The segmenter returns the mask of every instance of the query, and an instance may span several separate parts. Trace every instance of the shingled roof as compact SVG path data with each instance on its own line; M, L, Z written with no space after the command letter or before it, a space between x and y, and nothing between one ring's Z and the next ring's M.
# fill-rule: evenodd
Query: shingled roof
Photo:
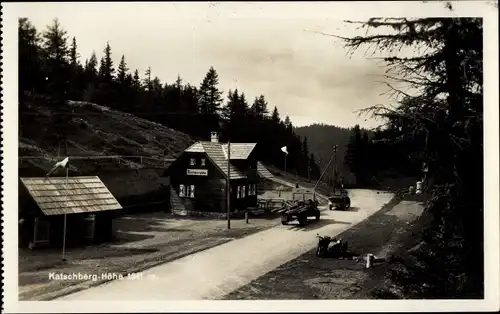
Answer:
M21 180L31 196L45 215L55 215L75 213L88 213L122 209L122 207L100 179L96 176L82 176L78 177L70 177L66 179L65 177L34 178L21 178Z
M221 144L216 142L200 142L205 152L210 160L220 169L223 174L227 177L228 173L228 165L227 158L224 154ZM235 166L231 164L230 167L230 179L239 179L246 178L246 176L238 170Z
M195 143L186 149L185 152L198 153L206 153L209 159L220 169L223 174L227 177L227 157L228 143L222 144L218 142L201 141ZM248 158L257 145L256 143L231 143L231 160L243 160ZM273 178L272 174L262 163L258 162L257 171L259 176L265 178ZM234 166L230 165L230 179L237 179L246 178L246 176Z
M231 152L230 156L231 160L244 160L248 158L256 146L256 143L231 143ZM223 144L214 142L210 142L198 142L192 145L185 150L185 152L202 153L206 152L203 146L203 143L211 143L221 146L224 155L227 160L227 155L228 145L227 143Z
M272 173L260 162L258 162L257 165L257 172L259 176L263 178L270 179L274 177Z
M252 152L254 149L256 145L256 143L231 143L230 148L231 149L230 156L231 160L246 160ZM227 160L228 150L228 144L226 143L227 144L222 144L222 148L225 156Z
M205 151L203 147L202 142L196 142L185 150L185 152L200 153L204 153Z

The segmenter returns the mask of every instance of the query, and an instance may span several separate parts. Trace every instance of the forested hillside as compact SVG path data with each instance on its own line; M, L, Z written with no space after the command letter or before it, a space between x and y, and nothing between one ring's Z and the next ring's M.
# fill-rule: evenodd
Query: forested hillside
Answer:
M172 83L162 82L150 66L143 74L135 69L129 69L125 55L115 56L109 43L102 43L103 56L99 60L96 53L80 58L78 50L77 38L69 36L57 19L45 29L40 31L35 28L28 18L19 18L19 93L21 128L27 117L22 104L26 101L26 93L46 96L51 100L47 104L56 114L52 122L59 128L51 130L54 147L64 148L55 150L65 155L69 131L61 121L68 118L68 101L83 101L93 103L124 112L159 123L167 127L184 132L195 138L208 140L211 131L220 131L222 141L229 140L239 142L257 142L260 160L284 169L284 154L281 150L281 146L288 146L287 170L304 176L318 177L319 170L308 150L307 140L301 140L294 132L293 125L288 116L281 117L277 107L268 108L268 103L264 95L247 96L242 90L224 91L218 86L219 80L217 72L213 67L209 68L203 81L198 85L194 82L184 82L180 76Z
M340 175L342 175L347 178L351 178L352 174L349 167L344 162L351 131L351 128L343 128L331 125L317 123L308 126L296 127L295 131L300 137L308 139L309 151L314 155L319 166L322 171L324 170L333 154L333 149L334 145L338 145L337 154L337 169ZM332 175L333 175L331 171L327 171L321 181L330 182ZM332 169L333 161L329 168Z

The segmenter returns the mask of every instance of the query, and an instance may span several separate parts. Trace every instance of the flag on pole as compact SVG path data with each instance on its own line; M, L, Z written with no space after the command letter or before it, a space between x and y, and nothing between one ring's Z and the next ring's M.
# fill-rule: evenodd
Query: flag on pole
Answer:
M57 162L52 168L46 175L46 177L50 176L51 174L57 170L57 168L66 168L67 165L69 161L69 157L65 157L62 161Z
M286 154L288 154L287 148L288 147L284 146L281 148L281 152L282 151Z

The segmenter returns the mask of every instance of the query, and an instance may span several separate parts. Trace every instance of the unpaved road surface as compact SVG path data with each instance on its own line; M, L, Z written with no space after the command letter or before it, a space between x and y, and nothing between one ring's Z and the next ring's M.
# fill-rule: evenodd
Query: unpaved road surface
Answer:
M341 299L380 299L380 291L388 288L386 284L386 271L393 265L388 262L375 263L373 268L366 269L364 258L359 261L347 259L319 258L315 257L315 248L308 252L225 296L224 299L235 300L261 300L322 299L326 300ZM407 250L415 245L421 239L417 234L420 230L420 218L423 211L423 204L415 201L402 201L394 198L389 204L368 219L341 234L342 239L348 241L350 253L360 257L370 252L378 258L386 258L393 254Z
M218 246L144 271L140 279L132 280L127 279L117 280L57 299L61 301L68 300L186 300L219 299L285 263L311 250L316 244L315 234L328 234L334 236L344 231L374 214L393 198L393 194L368 190L352 190L350 195L353 208L349 211L341 212L323 210L320 222L311 222L303 227L291 224L287 226L278 226Z
M20 249L19 256L19 272L18 279L20 300L49 300L103 283L109 279L100 274L126 274L135 273L193 253L219 245L275 226L279 224L279 219L271 217L251 218L248 225L241 219L232 219L231 224L232 229L228 230L226 220L194 218L190 217L180 217L160 212L154 213L140 214L118 217L113 223L116 233L117 241L84 247L67 248L66 252L67 262L61 262L61 252L57 249L48 249L38 250ZM77 274L92 276L92 279L86 278L57 279L50 277L55 274Z

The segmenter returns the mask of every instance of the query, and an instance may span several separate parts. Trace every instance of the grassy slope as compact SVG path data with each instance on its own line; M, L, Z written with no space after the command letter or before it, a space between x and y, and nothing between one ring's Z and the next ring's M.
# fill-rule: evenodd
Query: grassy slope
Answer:
M155 156L155 159L143 159L142 164L139 158L133 159L70 160L70 175L98 175L123 205L149 202L153 193L161 198L163 181L161 177L163 170L170 164L161 159L174 159L195 140L186 134L135 116L90 103L70 102L67 113L62 123L54 124L55 113L51 108L49 99L41 97L31 97L20 107L19 156L43 156L48 158L25 160L19 162L19 176L43 176L54 163L59 151L60 156L65 156L65 149L53 144L57 130L54 125L61 126L68 130L67 155L74 156L138 155ZM54 175L64 175L62 170Z

